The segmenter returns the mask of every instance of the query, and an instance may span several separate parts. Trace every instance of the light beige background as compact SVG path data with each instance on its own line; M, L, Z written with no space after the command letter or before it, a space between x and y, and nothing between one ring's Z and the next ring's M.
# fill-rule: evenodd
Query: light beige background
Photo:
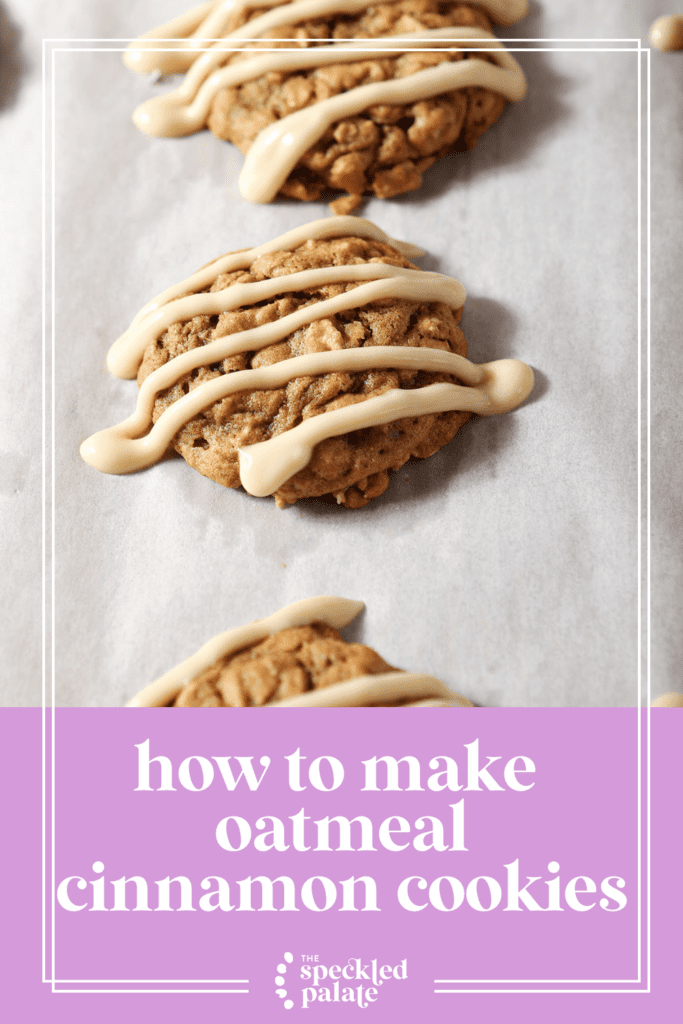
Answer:
M242 156L206 133L179 141L149 140L133 129L129 113L153 88L123 68L117 53L59 53L56 68L56 517L55 521L56 703L64 705L118 705L214 634L304 596L334 592L366 601L366 613L349 634L371 644L396 666L435 673L476 702L490 706L636 704L637 628L636 56L631 53L521 53L530 97L506 113L473 153L444 161L428 173L423 191L391 202L368 202L363 213L390 233L425 247L423 266L459 277L469 293L462 324L475 362L510 355L528 360L538 372L538 388L529 404L507 418L472 421L443 452L396 475L386 496L358 513L309 502L286 511L202 479L177 458L132 477L102 477L79 460L77 446L90 432L129 414L136 385L109 378L103 366L107 348L147 298L223 251L254 244L328 212L323 204L248 207L236 189ZM4 50L0 118L3 193L3 402L2 494L6 567L1 583L5 620L1 703L32 706L40 702L41 642L40 288L41 232L40 38L130 38L176 12L171 0L113 5L72 0L46 15L41 3L2 3ZM683 116L683 55L653 55L653 692L681 688L680 456L680 319ZM584 38L643 36L659 6L612 1L602 13L594 5L540 4L508 36Z

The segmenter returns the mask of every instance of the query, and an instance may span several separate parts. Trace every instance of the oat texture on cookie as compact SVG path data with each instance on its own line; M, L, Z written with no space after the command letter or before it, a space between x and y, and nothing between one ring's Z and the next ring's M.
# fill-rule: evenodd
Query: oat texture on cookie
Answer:
M277 707L412 706L467 707L470 702L452 691L441 681L428 675L403 672L390 666L376 651L362 644L345 642L338 630L354 618L362 607L361 602L335 597L321 597L299 601L264 619L215 637L190 658L148 686L129 702L130 707L168 706L179 707Z
M530 368L513 359L477 366L465 358L466 342L458 324L465 296L462 284L443 275L421 271L406 257L418 250L390 239L370 222L352 216L316 221L255 249L226 255L166 292L144 308L109 353L109 368L120 377L136 376L140 387L136 411L124 422L90 437L80 448L84 460L104 472L126 473L157 462L171 445L199 472L227 487L241 486L255 496L273 494L280 507L304 498L333 494L339 504L358 508L385 491L391 474L413 457L426 458L450 441L473 411L487 416L513 408L526 398L534 382Z
M184 71L185 79L177 89L146 101L133 116L139 130L155 136L182 136L207 127L219 138L234 143L247 157L239 185L244 196L254 202L267 202L280 194L303 200L318 199L327 189L347 194L331 203L334 213L350 213L367 193L384 199L419 188L424 171L443 155L472 148L481 134L499 118L507 102L521 100L527 87L519 65L490 32L492 19L508 24L525 14L526 0L498 0L490 3L429 0L390 0L376 5L369 0L301 0L292 3L207 5L154 30L132 43L124 57L129 68L164 75Z

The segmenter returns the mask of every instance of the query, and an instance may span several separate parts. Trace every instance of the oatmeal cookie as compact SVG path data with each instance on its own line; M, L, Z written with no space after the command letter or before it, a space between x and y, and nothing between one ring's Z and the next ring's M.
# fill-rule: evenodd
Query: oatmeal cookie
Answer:
M527 396L534 378L526 364L505 360L479 368L465 359L466 343L458 324L466 292L458 282L439 274L423 272L406 257L417 250L389 238L369 222L352 216L315 221L259 248L226 255L162 295L142 311L110 352L109 367L120 376L137 376L140 387L137 412L120 426L96 434L80 448L85 461L108 472L128 472L159 460L170 443L194 469L227 487L243 486L254 495L273 494L280 508L303 498L332 494L341 505L359 508L385 491L391 473L413 457L426 458L451 440L473 411L488 415L514 407Z
M228 12L213 11L196 29L195 41L219 35L233 44L217 42L198 60L191 52L187 77L180 89L142 104L133 118L140 129L152 135L184 135L207 126L217 137L234 143L248 157L239 184L246 199L265 203L279 194L305 200L317 200L326 189L348 193L331 204L334 213L350 213L367 193L385 199L420 187L423 172L444 154L473 148L481 134L498 119L507 101L521 100L526 87L520 67L489 32L491 7L507 12L509 22L522 15L525 4L442 3L437 0L392 0L374 5L368 0L313 3L280 3L255 7L239 4ZM161 71L186 69L189 58L174 52L154 55ZM131 67L148 67L152 55L138 39L125 58ZM358 54L358 46L373 51L366 60ZM164 26L150 34L152 39L163 38ZM463 41L461 49L453 49L453 35ZM430 52L414 52L413 47L437 47ZM189 22L174 29L182 35ZM438 46L450 46L452 52L439 51Z
M286 629L235 654L223 657L188 683L172 703L176 707L257 707L361 676L396 671L372 649L358 643L346 643L337 630L320 622L309 625Z
M281 389L244 391L218 402L186 424L174 438L174 447L194 469L229 488L240 486L239 449L276 437L312 416L351 405L396 388L414 389L440 381L456 381L447 375L389 369L359 373L333 372L320 377L298 376ZM422 346L466 354L466 341L457 325L461 313L442 303L392 299L345 310L307 324L259 352L243 353L193 371L156 398L153 416L155 422L171 404L202 383L237 370L256 369L310 353L377 346ZM386 490L390 470L400 468L411 456L428 457L451 439L470 413L452 412L383 424L349 435L326 439L317 445L309 464L275 490L276 502L282 507L301 498L333 493L340 504L359 507ZM279 295L271 301L173 325L161 338L147 347L137 376L140 385L152 371L181 353L204 345L216 338L260 327L357 287L347 282L312 287ZM321 267L379 263L418 270L388 244L348 237L306 242L292 251L279 251L258 257L247 269L218 277L209 290L218 291L232 284L263 281Z
M470 702L454 693L441 681L429 676L402 672L388 664L378 653L363 644L345 642L338 630L353 619L362 607L361 602L328 597L304 600L283 609L271 617L217 637L184 663L149 686L130 702L129 706L218 707L471 706Z
M329 204L334 213L349 213L361 203L364 193L385 199L419 188L423 173L439 158L455 151L473 148L479 136L500 117L506 103L502 96L486 89L469 87L422 98L413 103L376 103L358 115L334 121L303 155L279 188L282 195L302 200L318 200L326 189L348 193ZM304 74L266 75L237 87L220 90L214 101L206 124L217 137L233 142L246 156L260 132L284 116L342 94L348 99L352 90L369 84L401 80L419 72L464 60L465 54L421 52L312 69Z

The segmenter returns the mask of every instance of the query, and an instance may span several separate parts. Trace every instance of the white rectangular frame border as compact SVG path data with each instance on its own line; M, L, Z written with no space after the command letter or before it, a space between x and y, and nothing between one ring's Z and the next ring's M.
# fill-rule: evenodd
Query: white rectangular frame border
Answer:
M651 51L637 39L499 39L502 43L535 45L508 45L509 52L635 52L638 57L638 302L638 425L638 623L637 712L638 978L633 980L613 979L435 979L434 985L458 985L454 988L434 988L434 994L535 994L650 993L651 934L650 929L650 729L651 681L650 525L651 461L650 456L651 284L650 205L651 173ZM55 96L54 79L56 52L123 52L130 39L42 39L42 343L42 473L43 539L42 636L43 640L41 737L42 763L42 980L54 993L161 994L248 994L248 989L184 988L179 986L249 984L243 979L57 979L55 975L55 759L56 737L54 706L56 689L55 670L55 488L54 484L55 408L54 354L55 350L55 156L54 133ZM111 985L168 985L172 987L103 988ZM511 988L462 987L515 985ZM587 988L546 987L570 984ZM632 987L597 987L603 985L628 985ZM64 985L100 986L69 988ZM644 696L647 708L639 709Z

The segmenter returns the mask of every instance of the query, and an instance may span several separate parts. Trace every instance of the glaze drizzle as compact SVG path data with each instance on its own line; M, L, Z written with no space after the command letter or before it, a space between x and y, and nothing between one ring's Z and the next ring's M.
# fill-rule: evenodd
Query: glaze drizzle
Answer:
M302 600L289 605L269 617L226 632L213 638L192 656L146 687L127 703L127 707L167 707L189 682L220 659L261 641L282 630L321 622L341 630L362 610L362 602L327 596ZM265 705L265 707L330 707L365 706L372 703L407 701L405 706L472 707L471 702L450 690L442 681L428 675L398 671L359 677Z
M161 336L171 324L204 314L234 309L285 293L336 282L359 282L358 286L332 298L320 300L274 322L226 336L179 355L150 374L140 388L135 412L123 422L94 434L79 449L84 460L100 471L117 474L136 471L159 461L177 432L204 409L232 393L282 387L295 378L340 371L361 371L376 368L411 369L452 374L465 384L434 384L414 390L399 389L311 417L281 435L239 449L240 481L247 492L260 497L271 494L309 462L314 448L321 440L403 418L445 411L471 411L486 416L509 411L525 400L533 386L533 371L518 360L500 360L479 366L452 352L412 346L374 346L318 352L286 359L269 366L232 372L204 382L167 408L152 427L152 415L156 394L170 387L194 368L215 363L237 353L260 350L283 339L296 330L318 320L380 299L395 298L442 302L460 310L466 294L461 284L445 276L379 263L317 268L249 284L233 284L222 291L185 295L194 288L208 286L220 273L248 267L261 253L293 248L311 238L329 238L350 235L387 241L405 254L415 252L414 247L395 242L364 218L338 217L307 224L264 246L225 256L164 293L145 307L109 352L108 368L118 376L134 377L148 344Z
M352 117L378 104L408 104L470 86L487 88L514 102L522 99L526 91L526 80L518 63L495 37L481 30L466 27L427 30L402 37L398 47L396 38L365 39L295 50L281 50L249 57L221 68L216 66L227 59L225 50L210 50L194 63L181 86L170 93L150 99L137 108L132 118L140 130L152 136L175 137L194 133L205 125L214 98L221 89L242 84L270 73L302 70L333 64L357 62L366 50L390 57L428 44L432 47L452 46L454 34L461 41L464 52L485 49L495 63L472 56L468 60L446 61L404 77L368 83L320 101L281 118L260 131L248 151L239 181L240 191L245 198L256 203L270 202L277 194L300 159L336 121Z
M283 4L278 0L211 0L143 34L130 44L124 55L124 63L132 70L142 74L155 73L167 75L185 72L198 58L198 51L206 47L206 43L218 43L223 38L233 40L246 38L255 39L265 32L285 24L296 24L309 19L337 14L359 14L373 5L374 0L301 0ZM480 7L488 13L492 20L500 24L509 25L523 18L528 8L528 0L466 0L470 5ZM246 24L230 33L224 33L229 19L239 12L256 8L273 8L264 14L250 20ZM164 51L157 49L163 43Z

